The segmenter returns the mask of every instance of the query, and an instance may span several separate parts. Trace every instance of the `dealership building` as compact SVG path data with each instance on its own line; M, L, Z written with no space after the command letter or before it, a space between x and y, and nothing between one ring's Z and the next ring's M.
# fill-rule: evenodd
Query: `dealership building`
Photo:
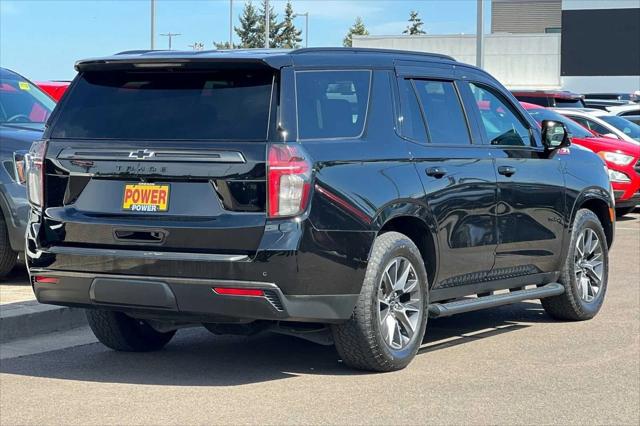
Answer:
M511 89L563 89L578 92L634 91L640 89L640 0L491 0L491 33L484 36L483 67ZM462 35L384 36L354 36L353 45L359 47L389 48L440 53L452 56L459 61L472 64L476 63L476 34Z

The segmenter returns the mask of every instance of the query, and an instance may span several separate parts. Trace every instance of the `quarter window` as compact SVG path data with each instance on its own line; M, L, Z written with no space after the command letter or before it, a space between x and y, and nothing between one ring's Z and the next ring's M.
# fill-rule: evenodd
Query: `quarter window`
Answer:
M419 104L414 90L410 80L401 79L399 82L399 86L401 105L402 109L401 122L402 135L410 139L420 142L427 142L427 135Z
M456 90L452 82L440 81L416 80L414 82L417 94L420 100L425 118L430 142L436 144L470 144L470 140L468 128L464 113Z
M296 76L296 84L298 119L298 131L300 139L319 139L350 138L359 137L363 131L368 107L371 77L371 71L297 71Z
M532 140L528 125L526 125L513 106L492 90L485 87L470 83L469 85L472 93L476 101L476 107L481 118L484 131L489 142L493 145L524 146L530 146Z

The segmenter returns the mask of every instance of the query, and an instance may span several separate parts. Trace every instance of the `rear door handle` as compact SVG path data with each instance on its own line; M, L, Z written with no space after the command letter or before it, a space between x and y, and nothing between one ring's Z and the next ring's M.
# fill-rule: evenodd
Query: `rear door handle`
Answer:
M498 169L498 173L505 176L509 177L516 173L516 168L512 166L499 166Z
M447 174L447 170L441 167L431 167L426 169L426 173L427 175L432 177L441 178Z

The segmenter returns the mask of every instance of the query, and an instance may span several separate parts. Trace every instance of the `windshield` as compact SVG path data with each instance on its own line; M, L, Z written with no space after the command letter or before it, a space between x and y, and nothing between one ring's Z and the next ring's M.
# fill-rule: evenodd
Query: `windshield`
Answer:
M572 120L560 114L550 110L540 108L542 109L536 109L528 110L529 114L540 124L543 120L551 120L561 122L563 123L572 137L581 138L595 137L592 133Z
M600 116L599 118L613 126L619 130L623 132L628 136L640 142L640 126L624 118L617 116Z
M0 79L0 124L39 123L45 123L55 106L55 102L35 85L23 79L17 77L15 78L4 78Z
M270 113L271 95L274 76L271 70L230 70L134 72L129 71L87 72L83 74L68 94L64 105L52 131L52 138L73 138L147 140L266 140Z

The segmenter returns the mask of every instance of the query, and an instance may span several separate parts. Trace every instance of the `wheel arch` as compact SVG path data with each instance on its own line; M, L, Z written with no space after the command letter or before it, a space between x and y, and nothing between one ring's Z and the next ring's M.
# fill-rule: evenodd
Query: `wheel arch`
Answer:
M614 241L615 227L615 210L610 197L602 194L602 189L592 189L584 192L577 198L572 210L569 225L569 229L574 222L577 212L581 209L587 209L593 212L599 219L603 227L607 241L607 245L610 249Z
M437 276L439 264L438 247L438 243L436 235L436 225L435 221L429 213L427 207L416 204L413 204L399 209L395 209L384 216L384 220L378 220L379 228L376 236L392 231L398 232L406 236L414 242L420 252L426 269L430 287L433 286Z

